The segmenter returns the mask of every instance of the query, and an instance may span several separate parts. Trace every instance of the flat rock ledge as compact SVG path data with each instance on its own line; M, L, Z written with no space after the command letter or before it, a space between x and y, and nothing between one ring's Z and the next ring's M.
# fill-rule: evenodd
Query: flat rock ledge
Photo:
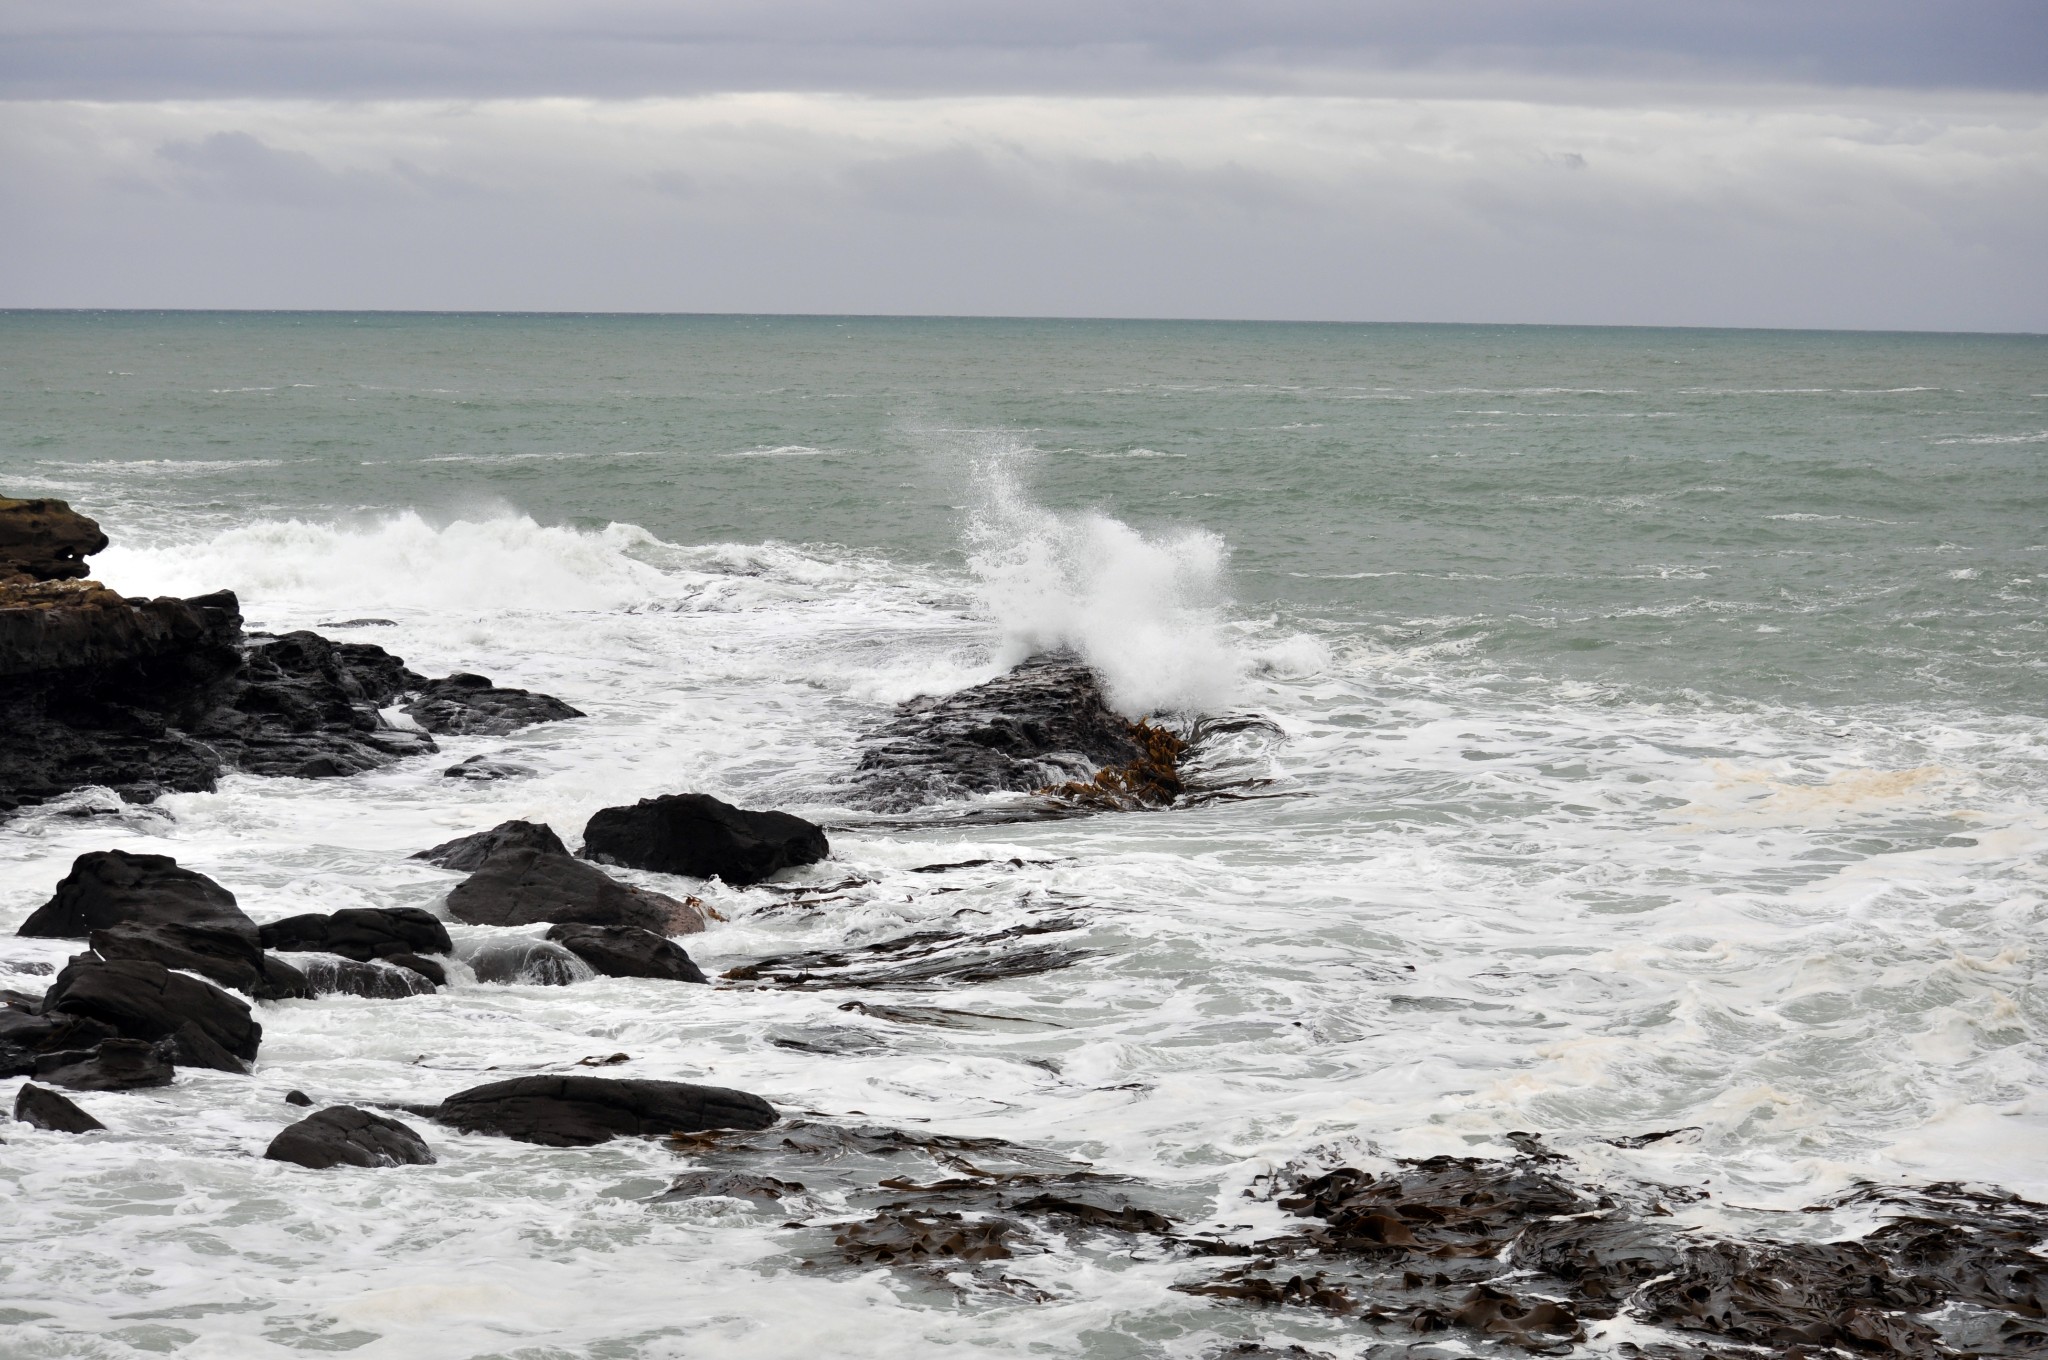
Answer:
M462 1132L493 1134L524 1142L556 1147L590 1146L619 1137L656 1136L720 1129L759 1130L773 1126L780 1116L768 1102L752 1094L731 1089L676 1082L576 1076L536 1075L509 1079L458 1092L435 1107L415 1108L415 1112Z

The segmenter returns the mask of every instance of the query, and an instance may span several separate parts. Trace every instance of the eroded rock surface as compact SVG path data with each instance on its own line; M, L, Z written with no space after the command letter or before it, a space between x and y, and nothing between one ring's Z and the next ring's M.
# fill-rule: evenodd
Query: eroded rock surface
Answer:
M587 1146L626 1136L654 1136L711 1129L765 1129L779 1118L772 1106L757 1096L732 1089L664 1081L544 1075L514 1078L466 1090L448 1098L431 1114L437 1121L465 1132L487 1133L548 1146Z
M19 576L42 582L86 577L89 570L85 558L108 547L109 540L94 520L73 510L65 501L45 498L17 499L0 497L0 578Z
M439 867L461 872L473 872L499 850L522 849L567 856L568 850L551 828L544 824L511 820L484 831L457 838L413 854L411 858L424 860Z
M565 923L635 926L664 936L702 931L704 916L689 904L615 880L592 865L567 855L515 846L490 855L472 875L450 891L447 901L450 914L463 923L502 926Z
M899 706L896 716L865 736L854 779L859 800L881 811L903 811L988 793L1060 791L1094 806L1135 806L1168 803L1181 791L1174 763L1182 749L1180 739L1160 728L1127 720L1108 706L1094 672L1071 656L1051 655L1030 659L1002 676L951 695L915 698Z
M378 1167L433 1164L437 1159L424 1139L414 1130L399 1121L351 1106L344 1105L325 1108L280 1131L267 1147L264 1156L270 1160L286 1162L313 1169L325 1169L337 1166Z
M551 928L545 937L567 949L602 976L659 979L705 984L708 979L683 949L656 932L628 926L597 926L582 924L560 924Z
M821 827L782 811L745 811L706 794L676 794L641 800L634 805L606 808L593 815L584 829L584 857L627 867L700 878L717 877L737 887L756 883L781 870L813 863L829 855L829 844Z
M531 725L586 716L583 712L552 696L492 684L488 677L459 673L418 686L418 693L405 704L404 711L429 732L452 735L502 735Z

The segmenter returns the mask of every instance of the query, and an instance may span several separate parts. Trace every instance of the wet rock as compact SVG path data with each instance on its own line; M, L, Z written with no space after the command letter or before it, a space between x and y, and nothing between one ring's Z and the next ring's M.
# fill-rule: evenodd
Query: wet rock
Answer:
M580 711L556 698L519 689L494 686L486 676L460 673L426 683L404 707L404 711L429 732L440 734L479 735L502 735L531 725L587 716Z
M23 576L40 582L83 578L89 573L85 558L106 548L110 542L95 521L71 509L65 501L53 499L17 499L0 497L0 577Z
M247 1004L205 982L142 960L105 960L85 954L74 958L58 975L43 1002L45 1014L77 1015L105 1024L122 1037L150 1042L167 1041L169 1058L175 1063L243 1073L255 1058L263 1032Z
M262 1000L310 999L317 995L309 980L299 969L272 954L262 956L263 990L255 994Z
M716 1197L776 1201L803 1193L804 1187L801 1183L781 1180L773 1177L743 1173L699 1170L684 1173L674 1178L667 1190L647 1201L651 1203L670 1203L708 1197Z
M553 923L632 926L665 936L701 932L705 920L696 908L668 897L619 882L593 866L567 855L524 848L507 848L491 855L470 877L450 891L447 901L451 916L467 924L514 926Z
M443 771L443 777L479 782L491 782L510 778L529 777L537 773L533 767L509 762L479 754L468 758Z
M56 1052L41 1056L33 1074L41 1081L70 1089L118 1091L149 1088L171 1084L175 1078L174 1065L160 1045L137 1039L108 1038L90 1049Z
M89 1049L106 1039L117 1037L112 1027L82 1016L59 1014L45 1014L11 1005L0 1009L0 1078L33 1074L42 1056L55 1052Z
M493 940L481 946L466 960L480 982L498 984L565 985L588 980L594 973L577 955L560 945L541 940Z
M472 872L479 868L494 854L502 850L521 849L566 856L569 852L549 826L518 820L503 822L488 830L455 839L414 854L411 858L421 859L440 867L461 872Z
M596 926L580 924L557 924L547 932L546 939L560 944L601 976L645 978L704 983L709 981L684 950L660 934L630 926Z
M357 961L334 954L305 953L294 955L295 965L307 982L311 994L315 996L342 994L374 999L398 999L435 993L439 984L436 979L390 960Z
M1017 1254L1010 1241L1020 1232L1017 1224L996 1218L969 1219L958 1213L895 1210L878 1213L870 1219L843 1227L834 1236L834 1243L851 1263L892 1265L944 1261L979 1262L1009 1258Z
M742 810L705 794L677 794L643 800L629 807L609 807L592 816L584 831L584 857L628 867L700 878L717 877L736 887L756 883L781 870L813 863L829 855L828 839L818 826L785 812Z
M238 768L261 775L324 778L355 774L436 749L430 736L394 726L380 710L422 679L405 668L401 659L371 644L338 643L304 630L249 644L232 688L194 727L193 734L223 750Z
M26 1082L18 1092L13 1113L15 1119L43 1130L70 1133L82 1133L105 1129L104 1125L61 1094Z
M734 967L722 975L729 980L803 990L857 987L905 987L984 982L1038 974L1067 967L1090 956L1094 951L1050 944L1020 946L1013 942L1028 936L1079 930L1079 923L1068 917L1057 917L977 935L951 931L919 931L867 946L774 956Z
M766 1129L779 1118L771 1105L757 1096L736 1090L674 1082L549 1075L514 1078L462 1091L444 1101L432 1115L438 1121L465 1132L494 1134L546 1146L586 1146L625 1136L654 1136L711 1129Z
M362 962L399 955L450 954L453 947L443 922L421 908L399 908L348 908L329 914L308 913L268 923L259 928L262 947L281 952L323 952Z
M286 1093L283 1099L286 1104L302 1107L310 1107L313 1103L310 1097L301 1091L295 1089Z
M376 1167L432 1164L437 1160L421 1135L397 1120L344 1105L325 1108L280 1131L266 1148L264 1158L321 1170L337 1166Z
M880 810L910 810L930 804L1001 791L1032 792L1070 785L1095 785L1099 772L1131 771L1116 780L1136 802L1170 802L1179 789L1172 764L1179 747L1167 752L1156 736L1164 730L1131 722L1108 707L1094 672L1070 656L1037 656L989 682L946 696L918 698L899 706L896 716L863 738L864 751L854 775L861 801ZM1157 766L1148 777L1142 766Z

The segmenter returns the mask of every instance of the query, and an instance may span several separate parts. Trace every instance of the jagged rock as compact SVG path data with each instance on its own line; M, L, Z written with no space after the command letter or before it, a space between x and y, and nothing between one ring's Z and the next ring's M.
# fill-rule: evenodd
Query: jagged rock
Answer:
M453 947L442 921L421 908L346 908L330 914L308 913L268 923L259 928L262 947L282 952L320 951L362 962L404 954L449 954Z
M337 643L308 631L297 631L250 644L232 690L194 726L195 736L225 749L237 767L261 775L323 778L358 773L437 748L425 733L398 728L379 712L410 687L424 682L396 657L375 645Z
M142 960L103 960L83 955L74 958L58 975L43 1003L45 1013L78 1015L104 1023L123 1037L151 1042L167 1041L168 1056L174 1063L242 1073L255 1058L263 1031L245 1003L205 982Z
M420 1134L397 1120L345 1105L325 1108L280 1131L264 1152L265 1159L292 1163L312 1169L325 1169L340 1165L367 1167L434 1164L436 1158Z
M44 1130L69 1133L82 1133L105 1129L105 1125L58 1093L26 1082L17 1094L13 1115L16 1120Z
M493 854L470 877L450 891L447 901L451 916L467 924L511 926L566 922L599 925L631 925L665 935L692 933L703 930L703 918L696 908L662 895L618 882L596 868L567 855L513 847Z
M50 1084L78 1090L131 1090L168 1085L175 1079L174 1066L161 1045L138 1039L108 1038L89 1049L61 1051L43 1055L38 1061L33 1076Z
M359 961L328 953L304 953L294 955L294 965L304 977L312 995L347 994L373 999L401 999L412 996L432 994L445 979L444 973L437 980L420 971L389 960Z
M403 710L429 732L451 735L502 735L530 725L587 716L561 700L520 689L494 686L488 678L473 674L459 673L426 683Z
M522 939L491 941L481 946L466 960L479 982L499 984L565 985L589 979L593 972L578 956L560 945L541 940Z
M601 976L647 978L702 983L709 981L684 950L663 936L647 930L626 926L599 926L566 923L553 926L545 937L565 947Z
M1108 707L1094 672L1070 656L1034 657L994 680L945 696L916 698L900 705L896 716L863 737L864 751L854 773L859 801L881 810L907 810L934 803L1001 791L1032 792L1072 784L1093 785L1099 772L1120 770L1157 761L1155 729L1128 720ZM1171 787L1133 801L1170 801L1178 782Z
M62 1014L43 1014L11 1005L0 1009L0 1078L34 1074L41 1059L50 1053L90 1049L104 1040L117 1037L113 1027L83 1016Z
M821 828L794 815L776 811L746 811L705 794L680 794L644 799L631 806L604 808L590 818L584 832L584 857L605 863L700 878L718 877L737 887L756 883L781 870L813 863L829 855L829 843Z
M533 767L507 762L480 754L468 758L443 771L443 777L478 782L490 782L511 778L528 777L537 773Z
M512 819L488 830L461 837L413 854L411 858L424 860L439 867L462 872L473 872L499 850L526 849L566 856L569 851L548 825Z
M724 1128L765 1129L780 1117L767 1102L751 1094L730 1089L662 1081L545 1075L513 1078L462 1091L444 1101L430 1116L463 1132L495 1134L545 1146L588 1146L624 1136L650 1136Z
M53 499L17 499L0 497L0 578L18 575L41 581L83 578L89 573L85 558L106 548L110 542L95 521L71 509L65 501Z

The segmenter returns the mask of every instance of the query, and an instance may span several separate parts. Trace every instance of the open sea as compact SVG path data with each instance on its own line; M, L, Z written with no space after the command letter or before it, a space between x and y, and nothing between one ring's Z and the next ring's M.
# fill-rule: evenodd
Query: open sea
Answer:
M1075 1235L1005 1264L1031 1291L997 1292L833 1257L828 1188L804 1205L648 1200L693 1161L658 1140L557 1151L415 1123L441 1158L433 1167L317 1173L260 1159L296 1086L318 1101L424 1102L502 1076L624 1051L611 1073L736 1085L791 1113L1017 1142L1143 1180L1159 1208L1218 1232L1287 1218L1252 1190L1291 1165L1435 1154L1510 1155L1509 1131L1537 1132L1590 1178L1705 1188L1688 1221L1725 1228L1868 1181L1977 1180L2048 1199L2048 609L2048 337L1674 330L756 317L0 312L0 495L64 497L113 536L94 574L129 595L238 591L251 626L381 644L430 676L464 669L564 698L589 714L343 780L227 778L219 791L119 809L88 792L0 823L0 985L38 992L74 945L11 935L85 850L163 852L227 885L257 920L352 906L437 906L456 877L407 854L512 817L549 822L573 845L597 808L687 790L827 823L835 855L783 884L868 880L827 905L620 870L645 886L700 895L726 919L684 944L709 973L769 955L1067 913L1087 959L1039 976L921 989L782 991L616 979L269 1004L253 1076L187 1069L165 1090L81 1099L111 1130L84 1139L8 1125L0 1151L0 1357L690 1358L1200 1356L1245 1339L1361 1356L1375 1339L1338 1317L1244 1308L1173 1291L1210 1264ZM956 689L1055 646L1088 658L1127 714L1263 716L1203 755L1212 776L1270 780L1259 799L1009 826L881 826L846 796L858 735L907 697ZM440 771L478 752L534 767L534 777L475 785ZM891 1005L967 1013L955 1026L893 1022ZM1011 857L1027 863L933 876L919 865ZM1631 1151L1605 1140L1696 1129Z

